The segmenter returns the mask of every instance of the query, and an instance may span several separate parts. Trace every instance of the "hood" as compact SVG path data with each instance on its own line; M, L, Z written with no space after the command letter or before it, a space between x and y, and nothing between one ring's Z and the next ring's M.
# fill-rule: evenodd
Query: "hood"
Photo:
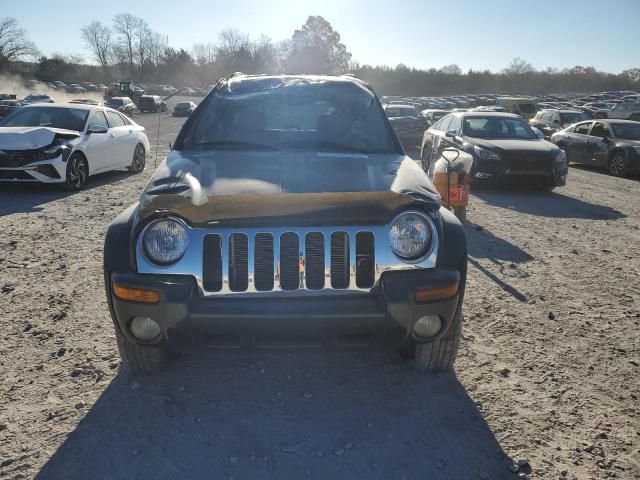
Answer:
M69 130L46 127L0 127L0 149L13 150L17 150L38 149L49 145L53 143L56 137L70 139L76 138L80 136L79 132Z
M465 137L469 143L499 153L512 153L520 151L543 153L551 153L559 148L557 146L545 140L539 139L524 140L522 139L484 139Z
M216 150L203 152L195 151L173 151L154 173L141 196L139 215L143 219L161 212L176 214L197 225L214 223L228 225L333 225L378 224L388 222L397 211L412 204L418 204L428 209L439 210L440 201L436 190L426 174L414 160L399 154L359 154L300 152L257 152Z

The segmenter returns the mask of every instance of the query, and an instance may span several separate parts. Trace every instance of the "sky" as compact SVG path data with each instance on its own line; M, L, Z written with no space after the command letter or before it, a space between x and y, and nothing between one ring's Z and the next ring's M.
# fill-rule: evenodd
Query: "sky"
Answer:
M507 66L513 57L522 57L538 69L591 65L602 71L617 73L627 68L640 67L640 0L457 0L453 1L411 0L243 0L239 1L201 0L160 1L156 0L65 2L57 0L0 0L0 16L13 16L45 55L56 53L81 54L88 61L92 60L82 44L80 28L94 20L109 23L115 13L126 12L145 18L153 30L167 35L171 46L189 50L194 43L214 41L221 30L234 27L256 39L263 33L276 41L285 40L312 15L321 15L330 22L356 60L363 64L396 66L401 63L416 68L436 68L455 63L465 71L471 68L497 71Z

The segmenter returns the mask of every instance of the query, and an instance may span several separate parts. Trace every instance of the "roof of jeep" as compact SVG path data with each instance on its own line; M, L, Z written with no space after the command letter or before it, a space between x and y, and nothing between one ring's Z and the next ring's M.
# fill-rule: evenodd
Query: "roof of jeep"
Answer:
M329 75L253 75L235 74L225 80L228 93L235 93L239 94L250 93L288 86L310 85L314 85L331 83L335 84L356 85L366 90L370 91L369 84L351 75L341 75L337 76Z

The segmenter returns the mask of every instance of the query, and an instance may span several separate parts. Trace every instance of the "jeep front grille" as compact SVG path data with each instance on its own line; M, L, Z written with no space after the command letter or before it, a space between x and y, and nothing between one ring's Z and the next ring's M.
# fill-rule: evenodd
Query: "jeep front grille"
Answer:
M427 220L433 233L431 246L422 258L405 262L392 252L389 240L390 225L283 227L264 228L250 227L238 229L218 226L206 227L191 227L183 222L187 232L189 245L182 258L170 265L157 265L148 258L143 247L144 228L136 240L136 264L138 273L164 275L190 275L195 278L199 295L206 297L233 296L289 296L367 293L377 285L383 273L389 271L434 268L439 250L439 238L435 224L429 216L419 213Z
M310 231L300 234L296 232L284 232L276 236L270 233L258 233L252 236L242 233L232 233L226 236L218 234L206 234L203 244L203 287L208 292L222 292L227 285L230 292L241 292L253 290L262 292L276 290L289 291L296 290L346 289L350 287L365 289L373 287L375 280L373 269L375 262L375 240L372 232L357 232L355 243L351 241L347 232L333 232L328 243L323 232ZM352 255L358 261L351 265ZM351 254L350 249L355 247L356 252ZM353 267L354 275L350 275ZM227 277L225 282L225 269Z

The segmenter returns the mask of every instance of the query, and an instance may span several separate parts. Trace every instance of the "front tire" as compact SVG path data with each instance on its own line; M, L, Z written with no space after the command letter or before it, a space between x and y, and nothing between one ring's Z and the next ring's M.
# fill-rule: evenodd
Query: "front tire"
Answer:
M412 361L414 367L418 370L433 373L448 371L453 368L462 334L462 326L463 318L462 309L459 309L455 315L453 321L445 335L442 336L433 341L422 344L416 343L413 339L409 339L409 343L401 348L400 353L403 358Z
M627 165L626 156L624 152L620 151L615 151L611 156L609 160L608 167L609 173L614 176L621 177L626 176L627 172Z
M143 146L139 144L135 148L131 165L128 168L129 171L136 174L140 173L144 170L146 162L146 154L145 150Z
M63 187L69 191L79 191L84 187L87 181L89 174L88 164L86 159L81 153L73 153L67 161L66 175Z
M143 345L129 342L116 326L115 332L119 353L122 361L122 365L131 375L152 375L163 371L168 363L169 357L168 349L165 344L157 345Z

